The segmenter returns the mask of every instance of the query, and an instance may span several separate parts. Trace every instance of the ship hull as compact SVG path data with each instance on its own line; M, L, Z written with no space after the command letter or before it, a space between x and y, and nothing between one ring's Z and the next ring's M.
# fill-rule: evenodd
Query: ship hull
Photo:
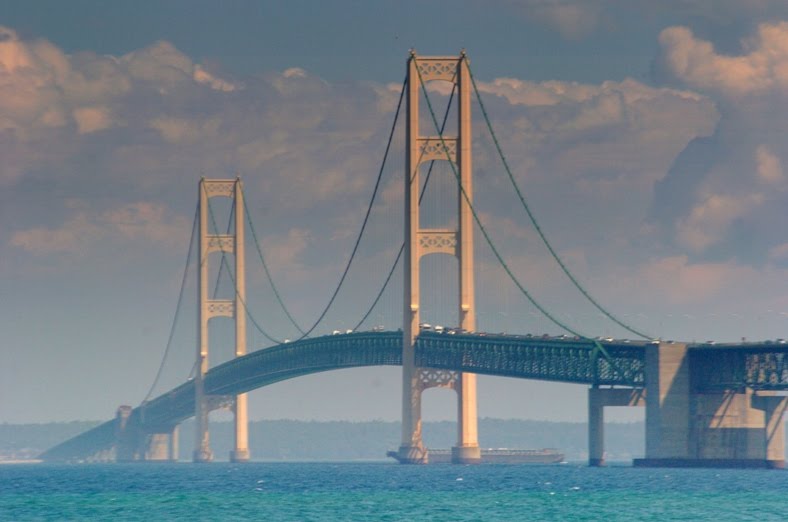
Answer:
M504 449L481 449L481 456L480 463L485 464L517 464L534 465L557 464L564 461L564 454L552 449L528 450ZM450 450L436 449L429 449L428 454L427 464L447 464L452 462L452 455ZM400 462L399 454L394 451L389 451L386 455Z

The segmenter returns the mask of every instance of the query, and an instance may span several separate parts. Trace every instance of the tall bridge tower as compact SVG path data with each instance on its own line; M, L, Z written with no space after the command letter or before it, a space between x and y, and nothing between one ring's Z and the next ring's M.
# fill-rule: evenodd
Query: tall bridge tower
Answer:
M194 462L207 462L213 460L213 453L210 447L208 424L208 414L217 402L224 402L226 398L205 395L204 378L209 368L209 320L215 317L235 317L235 357L246 355L246 339L244 221L245 214L241 179L219 180L201 178L199 186L199 252L200 266L198 284L199 293L198 314L198 336L195 384L195 446L193 457ZM212 299L209 295L209 254L215 252L235 254L235 270L234 279L235 293L233 300ZM247 399L246 394L239 394L232 398L231 404L234 412L235 446L230 455L231 462L249 461ZM209 199L214 197L227 197L233 199L234 221L234 234L224 235L210 233L208 225L209 213Z
M457 463L477 462L481 459L478 440L475 374L417 367L415 356L415 342L420 330L420 258L432 254L447 254L457 256L459 263L459 327L471 331L475 330L474 272L473 259L473 219L469 203L472 199L471 124L470 98L472 87L465 52L457 57L419 57L412 51L408 63L408 74L405 189L405 253L403 331L403 391L402 438L398 459L405 463L427 463L428 453L422 442L421 397L424 390L434 387L453 388L458 395L458 443L452 450L452 460ZM421 227L419 210L420 166L434 160L451 161L456 165L461 185L458 191L458 224L456 229L429 229ZM456 83L458 90L458 134L452 137L422 136L419 129L419 103L422 83L437 80Z

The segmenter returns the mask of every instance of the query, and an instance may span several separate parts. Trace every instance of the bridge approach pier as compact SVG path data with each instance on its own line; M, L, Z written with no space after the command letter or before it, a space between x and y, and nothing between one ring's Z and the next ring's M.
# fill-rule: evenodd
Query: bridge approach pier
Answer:
M788 397L778 395L773 391L753 389L740 383L712 386L704 379L704 375L725 375L730 371L722 347L715 352L710 350L711 357L697 356L683 343L662 343L648 346L646 350L646 458L634 460L634 466L687 467L747 467L784 468L784 426L782 421L788 402Z
M115 461L120 462L151 461L178 461L178 427L162 427L152 432L141 425L132 408L124 405L119 407L116 413L115 426Z
M588 389L588 433L589 455L589 466L598 467L605 465L604 438L604 406L645 406L645 394L643 389L613 388L599 388L595 386Z

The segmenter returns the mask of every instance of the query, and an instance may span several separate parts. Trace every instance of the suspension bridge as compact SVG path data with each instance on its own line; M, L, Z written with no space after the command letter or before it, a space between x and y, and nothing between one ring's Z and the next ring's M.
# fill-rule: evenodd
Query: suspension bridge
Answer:
M46 451L40 458L51 461L132 460L177 460L178 425L186 419L195 417L194 462L212 461L208 413L223 407L233 411L236 438L230 460L249 461L247 393L271 384L311 374L347 368L390 365L402 367L402 437L397 459L406 463L427 463L430 455L421 438L421 404L423 391L435 387L454 389L457 395L457 442L451 453L454 463L474 463L480 460L477 426L476 375L502 376L588 385L589 465L604 465L604 408L610 406L646 407L646 455L634 464L646 466L725 466L784 467L784 413L788 405L788 346L782 342L707 344L661 341L622 320L597 301L574 275L545 235L517 182L498 139L465 53L452 57L418 56L412 51L379 173L360 230L335 290L317 319L306 328L295 319L269 270L251 217L241 179L202 179L178 305L161 367L147 396L138 407L121 406L115 418ZM507 261L479 214L473 198L471 105L474 98L512 191L553 261L577 292L605 320L628 332L634 338L617 340L585 335L537 300ZM380 291L364 297L372 302L354 328L322 334L343 287L352 279L352 268L379 195L403 103L405 107L404 169L404 241L397 240L387 273L381 273ZM474 232L478 230L489 255L526 303L566 335L492 334L477 332ZM152 398L172 345L191 265L197 265L196 347L192 374L185 382ZM456 259L453 328L433 329L422 321L422 258L438 254ZM292 341L277 337L251 307L252 295L247 295L245 248L248 229L283 323L296 333ZM390 332L369 323L397 279L402 281L401 328ZM233 319L234 356L210 368L209 347L217 344L213 318ZM443 119L436 114L428 82L447 82L451 89ZM220 227L213 199L220 198L231 203L226 231ZM248 353L248 321L262 338ZM434 226L434 206L443 206L451 217ZM430 181L442 167L443 181ZM221 280L230 290L219 296ZM430 189L439 195L428 202ZM453 109L457 120L448 121ZM217 280L211 293L212 274Z

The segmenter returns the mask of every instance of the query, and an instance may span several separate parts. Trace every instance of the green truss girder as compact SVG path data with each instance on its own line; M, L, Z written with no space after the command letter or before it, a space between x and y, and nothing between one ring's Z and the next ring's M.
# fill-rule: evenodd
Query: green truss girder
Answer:
M506 335L451 335L424 332L418 337L415 350L417 366L491 375L595 385L604 385L640 388L645 387L645 343L603 342L603 350L593 341ZM400 365L402 358L402 332L366 332L316 337L259 350L215 367L205 375L205 393L218 397L234 395L292 378L325 371L365 366ZM715 345L689 345L692 388L696 391L751 388L758 390L788 390L788 344ZM194 414L194 381L187 382L134 409L128 421L147 433L165 432ZM52 460L83 458L113 445L115 438L115 422L109 421L47 451L41 458Z
M788 344L764 344L757 345L723 346L718 347L706 346L698 346L690 350L691 386L696 391L741 390L745 388L756 390L788 390Z

